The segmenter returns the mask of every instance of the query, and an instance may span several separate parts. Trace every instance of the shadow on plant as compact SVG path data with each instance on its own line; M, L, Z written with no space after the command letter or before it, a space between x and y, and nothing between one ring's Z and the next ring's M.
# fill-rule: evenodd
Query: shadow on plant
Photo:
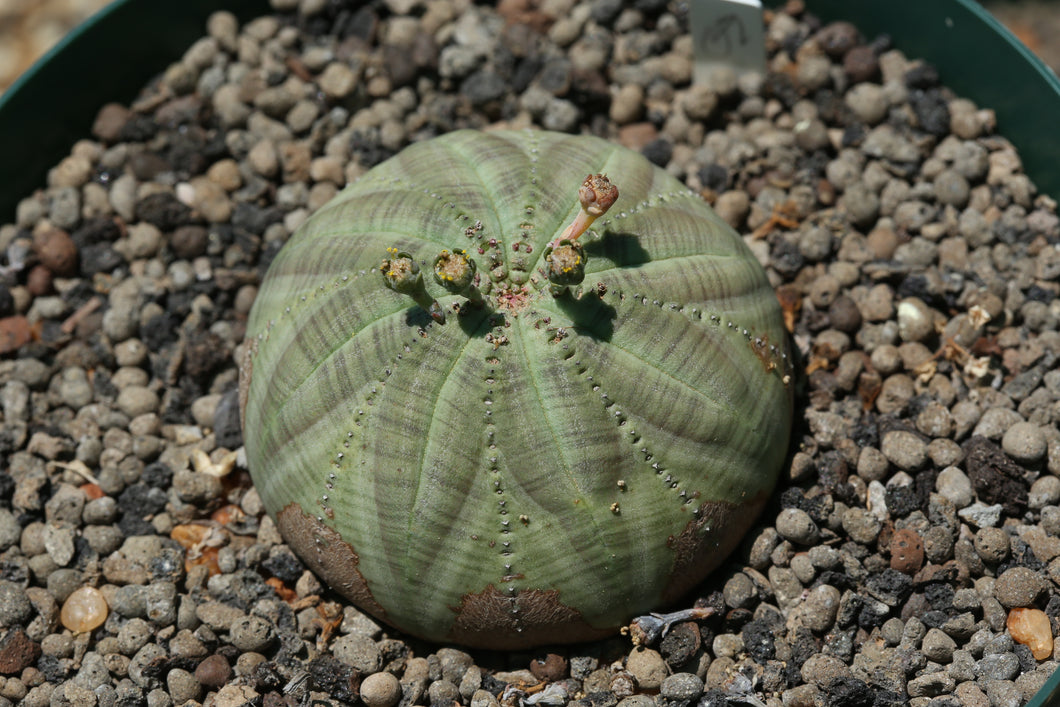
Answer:
M555 298L555 302L559 307L571 320L574 326L583 333L599 341L610 341L614 332L614 320L617 315L616 309L600 300L597 296L587 294L576 299L566 294Z
M648 252L640 245L640 236L630 233L607 231L602 238L584 243L585 252L591 257L597 257L609 260L617 267L623 267L640 265L651 261L652 259Z

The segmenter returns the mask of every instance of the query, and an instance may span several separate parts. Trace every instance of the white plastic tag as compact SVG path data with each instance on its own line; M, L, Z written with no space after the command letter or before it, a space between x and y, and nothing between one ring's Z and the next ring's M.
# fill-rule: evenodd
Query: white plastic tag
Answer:
M760 0L691 0L690 17L690 26L695 55L695 65L694 78L697 83L709 83L711 75L718 67L727 67L739 74L751 71L764 73L766 58L762 6Z

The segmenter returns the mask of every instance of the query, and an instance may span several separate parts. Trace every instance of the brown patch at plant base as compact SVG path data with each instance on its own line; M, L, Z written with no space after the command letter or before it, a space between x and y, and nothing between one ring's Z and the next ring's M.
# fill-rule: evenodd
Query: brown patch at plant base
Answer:
M662 601L667 604L678 600L725 560L742 540L755 522L769 497L768 492L764 492L740 505L719 501L704 502L699 508L698 515L690 521L680 534L669 539L667 545L674 553L674 561L669 582L662 593Z
M455 642L474 647L495 650L507 650L548 643L569 643L600 639L614 634L619 627L608 629L595 628L586 623L580 612L562 603L557 590L523 590L513 595L501 591L491 584L480 593L463 595L460 607L452 607L457 615L449 637Z
M298 504L291 502L276 517L277 526L284 539L294 550L297 555L312 571L332 588L378 619L386 620L386 612L376 601L363 576L357 568L359 557L350 544L344 541L336 531L304 512Z

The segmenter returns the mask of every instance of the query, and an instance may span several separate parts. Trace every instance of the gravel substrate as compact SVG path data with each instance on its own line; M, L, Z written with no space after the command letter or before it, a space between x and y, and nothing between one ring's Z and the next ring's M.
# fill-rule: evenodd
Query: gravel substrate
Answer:
M130 107L104 106L91 132L18 207L17 223L0 226L0 397L0 705L340 704L589 707L720 707L724 705L1016 706L1034 694L1056 667L1060 604L1060 302L1060 233L1054 199L1037 195L1010 143L996 134L993 113L947 92L933 69L842 23L823 27L794 4L768 18L769 72L763 79L717 77L711 86L694 86L685 4L639 1L505 0L496 8L454 0L386 0L369 3L273 0L278 14L240 26L226 13ZM284 545L241 464L235 364L256 286L288 235L343 185L409 143L458 128L496 125L594 133L635 148L695 189L746 237L777 287L803 365L791 461L773 502L736 556L689 600L714 616L679 622L653 646L634 648L629 638L525 653L474 653L408 640L329 594Z

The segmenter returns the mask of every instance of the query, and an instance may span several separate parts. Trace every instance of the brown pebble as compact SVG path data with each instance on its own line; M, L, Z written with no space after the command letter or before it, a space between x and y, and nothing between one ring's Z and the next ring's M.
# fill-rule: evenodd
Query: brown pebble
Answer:
M54 274L61 277L68 277L77 273L79 263L77 246L67 232L60 229L53 228L33 234L33 247L42 265L46 267Z
M816 36L817 42L830 57L840 57L844 55L856 46L859 40L859 34L857 29L851 22L837 21L829 24L822 28Z
M21 627L16 627L8 631L0 642L0 675L18 675L26 668L35 664L41 653L40 645L29 637Z
M866 237L866 243L871 251L877 259L885 260L892 257L899 244L899 240L897 234L891 228L881 227L876 227Z
M189 336L185 354L184 368L186 373L194 379L203 380L213 372L223 365L230 354L223 339L212 332L196 333Z
M874 50L866 44L852 48L843 58L843 69L853 83L873 80L879 73L879 62Z
M750 209L750 202L748 194L741 190L732 190L719 195L714 205L716 213L731 226L737 229L741 227ZM801 307L801 297L798 303Z
M945 582L957 586L962 586L969 581L969 571L966 565L955 560L949 560L942 564L927 564L913 576L914 585L922 585L932 582Z
M890 546L891 558L890 565L892 569L910 575L914 574L922 567L924 558L923 543L919 535L913 530L906 528L896 530L891 539Z
M540 680L545 681L557 681L563 678L567 674L568 662L564 657L554 653L550 653L537 656L531 660L529 667L532 674Z
M170 247L177 258L189 260L205 254L208 243L208 233L205 227L194 225L186 225L175 229L170 240Z
M919 617L930 610L930 605L925 597L923 593L914 592L902 607L900 618L905 621L914 616Z
M825 206L830 206L835 203L836 195L835 187L826 179L821 178L816 185L816 189L818 201Z
M854 333L860 328L862 321L861 313L853 299L846 294L837 296L830 305L828 311L830 323L833 328L846 333Z
M30 341L32 337L32 331L28 321L24 316L15 315L10 317L0 318L0 354L17 350Z
M497 14L506 20L506 31L510 31L520 26L529 26L539 33L545 33L554 22L554 18L538 9L538 3L525 0L500 0L497 5Z
M102 107L96 117L91 129L94 136L105 142L116 142L120 137L122 131L132 114L131 110L119 103L109 103Z
M138 180L145 181L153 180L156 176L170 169L169 163L157 154L152 152L144 152L132 155L128 161L128 168Z
M205 687L211 689L218 689L226 684L232 674L231 668L226 658L218 653L204 659L197 667L194 673L196 679Z
M1044 660L1052 656L1053 650L1053 639L1049 617L1041 610L1034 608L1014 608L1009 612L1006 624L1012 637L1016 642L1026 645L1031 651L1036 660Z
M26 287L28 292L35 297L51 294L53 290L53 275L51 271L43 265L39 264L32 267L29 271L26 278Z
M624 126L619 129L619 142L624 146L630 149L638 151L653 140L658 136L658 130L651 122L640 122Z

